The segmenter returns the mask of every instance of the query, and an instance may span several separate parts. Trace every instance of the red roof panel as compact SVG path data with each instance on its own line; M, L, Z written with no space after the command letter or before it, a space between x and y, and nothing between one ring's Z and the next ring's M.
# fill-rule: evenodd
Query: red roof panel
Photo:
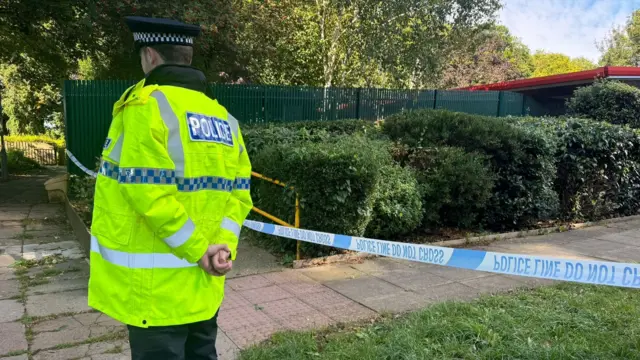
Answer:
M533 78L510 81L483 85L478 85L456 89L460 90L517 90L536 87L558 85L569 83L590 81L598 77L636 77L640 78L640 67L613 67L607 66L591 70Z

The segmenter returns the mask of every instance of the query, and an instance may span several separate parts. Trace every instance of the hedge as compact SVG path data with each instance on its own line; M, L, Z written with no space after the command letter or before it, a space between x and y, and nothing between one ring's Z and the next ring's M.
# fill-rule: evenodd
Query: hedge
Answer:
M608 122L614 124L627 124L635 128L640 127L640 89L618 81L605 79L597 81L592 85L576 89L571 99L567 102L567 106L569 114L576 116L589 118L595 120Z
M5 142L38 142L50 144L56 146L60 148L65 148L65 139L56 139L43 135L9 135L5 137Z
M362 236L371 220L376 196L375 192L381 175L381 169L393 163L386 143L359 136L342 136L325 143L302 142L293 144L277 144L265 148L252 159L253 168L267 175L275 177L293 187L301 196L301 226L305 228L340 234ZM254 181L252 186L255 205L293 224L295 193L264 181ZM305 243L305 253L323 251L327 248ZM273 240L283 244L281 250L288 251L293 249L293 242L284 242L282 238Z
M640 208L640 136L637 132L627 128L606 123L574 118L530 118L519 120L523 126L537 128L556 138L558 145L556 151L557 167L556 171L555 188L559 195L561 216L566 219L577 220L596 220L618 216L636 214Z
M379 138L380 130L376 128L375 123L362 120L342 120L338 121L312 121L281 123L269 123L265 125L251 125L242 128L243 138L249 154L251 156L258 154L263 148L278 144L292 144L304 141L309 142L324 142L328 141L332 138L344 135L351 135L360 134L372 138Z
M384 166L381 168L377 186L374 197L373 214L364 234L368 237L382 239L395 239L413 232L421 225L423 205L421 189L413 170L393 164Z
M418 149L409 156L408 165L417 170L418 178L421 188L424 216L423 223L426 229L433 229L442 225L464 228L470 228L477 225L479 217L485 209L488 202L491 197L495 179L487 164L487 157L476 153L466 153L464 149L452 147Z
M552 137L546 136L544 132L534 128L520 127L502 118L494 118L475 115L436 110L421 110L406 112L389 117L383 124L383 131L393 140L406 146L409 154L417 149L445 146L462 148L467 152L485 155L495 176L495 181L492 191L492 195L481 215L484 225L496 229L515 228L528 225L540 220L552 218L557 212L557 195L553 188L555 172L554 155L556 147ZM407 159L399 159L406 163Z

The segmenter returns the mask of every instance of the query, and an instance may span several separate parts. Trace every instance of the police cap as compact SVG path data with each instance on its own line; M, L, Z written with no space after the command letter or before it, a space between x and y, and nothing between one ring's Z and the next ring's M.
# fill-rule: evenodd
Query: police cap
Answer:
M165 44L189 46L193 46L194 38L198 37L200 31L200 27L196 25L187 24L171 19L156 18L133 16L129 16L124 19L127 25L134 35L134 40L137 47L147 46L161 44Z

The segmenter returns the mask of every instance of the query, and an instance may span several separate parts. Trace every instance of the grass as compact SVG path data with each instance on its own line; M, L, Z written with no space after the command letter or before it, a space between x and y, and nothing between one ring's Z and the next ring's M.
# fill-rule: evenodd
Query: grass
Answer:
M397 318L389 318L364 326L352 326L342 329L335 327L323 331L275 334L269 342L243 350L240 360L300 359L442 359L637 359L640 349L640 294L637 290L569 284L554 286L484 298L468 303L442 303L418 312Z

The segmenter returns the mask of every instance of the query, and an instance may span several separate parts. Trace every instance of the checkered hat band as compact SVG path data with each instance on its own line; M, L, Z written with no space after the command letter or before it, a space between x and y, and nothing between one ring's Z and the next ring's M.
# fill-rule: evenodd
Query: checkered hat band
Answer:
M137 32L132 35L134 35L134 40L139 43L148 44L146 43L155 44L163 43L170 44L176 44L193 45L193 37L183 35L162 33L139 33Z

